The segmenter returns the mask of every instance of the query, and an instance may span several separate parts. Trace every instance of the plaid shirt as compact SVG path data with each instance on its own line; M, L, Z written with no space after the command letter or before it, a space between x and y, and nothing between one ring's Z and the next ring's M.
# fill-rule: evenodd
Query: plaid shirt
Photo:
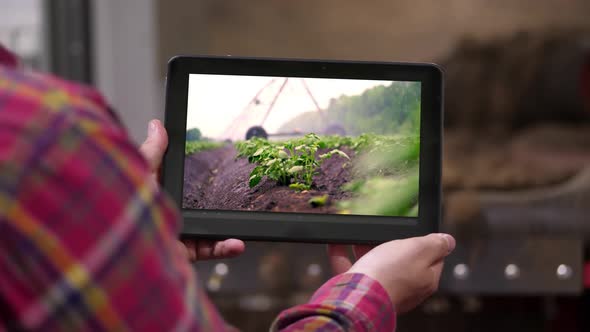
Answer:
M18 69L14 58L0 46L0 331L27 330L60 331L223 331L230 330L197 283L193 269L176 247L180 224L178 211L168 197L150 181L148 165L100 95L90 88ZM395 314L387 294L378 283L361 274L344 274L333 278L318 290L309 303L284 311L270 329L278 331L393 331L395 323Z

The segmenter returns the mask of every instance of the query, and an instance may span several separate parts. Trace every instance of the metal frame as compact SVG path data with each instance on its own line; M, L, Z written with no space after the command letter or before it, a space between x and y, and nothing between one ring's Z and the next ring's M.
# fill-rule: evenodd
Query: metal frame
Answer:
M44 5L46 33L47 47L49 51L49 70L60 77L85 83L93 83L91 55L92 51L90 0L44 0Z

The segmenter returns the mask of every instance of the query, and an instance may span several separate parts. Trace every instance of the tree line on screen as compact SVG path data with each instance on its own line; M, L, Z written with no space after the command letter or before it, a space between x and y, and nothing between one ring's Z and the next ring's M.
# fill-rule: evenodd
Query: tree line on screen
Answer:
M201 131L197 128L192 128L188 130L187 129L186 137L186 141L196 141L201 140L202 136Z
M420 118L420 106L421 86L420 82L394 82L388 86L379 86L366 90L361 95L349 96L345 95L332 99L328 107L323 111L323 115L316 111L307 112L297 116L283 125L278 131L287 132L298 129L310 132L320 132L329 124L337 123L346 130L347 135L358 135L369 132L377 134L419 134Z
M186 137L185 151L185 155L187 155L198 152L217 148L223 146L225 143L221 142L212 141L205 137L203 137L201 131L197 128L192 128L187 130Z

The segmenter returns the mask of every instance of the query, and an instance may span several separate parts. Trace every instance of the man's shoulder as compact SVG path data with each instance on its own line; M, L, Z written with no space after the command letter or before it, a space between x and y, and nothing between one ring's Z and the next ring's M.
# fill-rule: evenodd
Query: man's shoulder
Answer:
M60 79L52 76L0 66L0 172L6 183L14 183L9 178L21 178L28 171L22 165L40 161L41 151L46 151L51 147L55 152L52 157L65 156L71 147L84 142L94 144L99 137L126 143L130 140L125 129L97 91L84 85ZM100 150L101 154L108 154L108 150Z
M101 94L93 88L84 84L69 81L58 78L49 74L45 74L19 69L0 66L0 98L3 109L12 117L24 116L28 117L42 114L46 116L54 116L67 114L74 117L82 116L109 122L118 121Z

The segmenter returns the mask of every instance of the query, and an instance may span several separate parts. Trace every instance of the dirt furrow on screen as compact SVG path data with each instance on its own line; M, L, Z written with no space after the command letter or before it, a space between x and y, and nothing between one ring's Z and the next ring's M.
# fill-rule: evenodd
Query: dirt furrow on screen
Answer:
M248 163L246 159L235 159L236 151L232 145L217 149L196 153L186 158L185 165L185 192L184 207L201 209L220 210L272 211L281 212L322 213L333 213L338 212L335 205L336 201L350 197L350 194L342 191L341 186L350 180L350 167L344 167L345 159L336 157L326 160L320 169L318 175L314 178L315 188L304 192L297 192L285 186L277 186L273 180L265 179L254 188L248 188L249 174L255 166ZM308 202L311 197L329 195L328 205L320 207L312 207ZM352 155L353 151L344 151Z
M198 152L188 156L185 158L184 191L183 205L185 208L200 209L211 209L209 202L213 200L212 193L212 183L215 181L223 181L219 175L220 169L227 168L229 164L233 162L236 154L235 149L230 145L219 148ZM243 165L243 172L247 175L253 167L246 162ZM224 169L223 176L227 179L224 181L232 181L231 176L228 180Z

